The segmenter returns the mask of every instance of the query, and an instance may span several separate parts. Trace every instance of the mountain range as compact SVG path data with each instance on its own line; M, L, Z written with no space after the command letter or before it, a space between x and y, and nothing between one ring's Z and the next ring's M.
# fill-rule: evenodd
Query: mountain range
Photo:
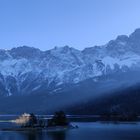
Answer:
M115 39L110 41L106 44L101 46L95 46L87 48L83 50L78 50L74 48L68 46L60 47L56 47L52 49L45 51L36 48L25 46L14 48L8 50L0 49L0 99L2 100L0 104L3 105L3 108L7 108L8 101L11 102L10 105L11 106L16 102L15 99L20 97L20 104L23 96L32 99L28 102L31 102L33 97L36 97L34 102L38 102L38 106L47 105L50 110L66 106L70 106L78 103L82 101L82 103L95 98L108 95L115 92L140 84L140 74L139 76L140 68L140 29L136 29L133 33L128 36L124 35L120 35ZM22 110L27 111L29 110L26 107ZM38 101L37 98L42 98Z

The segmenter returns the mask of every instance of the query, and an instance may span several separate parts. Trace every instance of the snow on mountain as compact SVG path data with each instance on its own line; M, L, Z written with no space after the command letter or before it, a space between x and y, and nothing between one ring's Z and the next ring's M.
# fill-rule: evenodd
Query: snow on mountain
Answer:
M81 51L68 46L60 47L56 47L50 50L44 51L35 48L24 46L16 48L9 50L0 50L0 94L3 95L8 96L22 94L28 94L43 90L44 91L51 91L59 89L60 85L70 84L74 84L83 81L87 79L109 74L111 72L115 71L115 69L120 69L123 73L128 69L140 69L140 29L138 29L129 36L124 36L126 35L119 36L114 40L110 41L110 42L103 46L96 46L85 49Z

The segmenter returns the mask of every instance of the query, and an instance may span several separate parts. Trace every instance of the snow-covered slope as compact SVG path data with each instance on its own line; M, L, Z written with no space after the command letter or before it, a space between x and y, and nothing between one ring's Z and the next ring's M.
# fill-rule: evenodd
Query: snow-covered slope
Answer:
M126 72L129 70L140 69L140 29L138 29L129 36L124 36L126 35L119 36L114 40L110 41L110 42L103 46L96 46L85 49L81 51L67 46L61 47L56 47L50 50L46 51L42 51L38 49L30 47L25 46L11 49L12 50L0 50L0 94L6 96L35 93L43 91L46 91L46 93L55 91L60 89L61 85L75 84L90 78L95 78L99 76L107 75L114 72L115 73L117 69L122 72Z

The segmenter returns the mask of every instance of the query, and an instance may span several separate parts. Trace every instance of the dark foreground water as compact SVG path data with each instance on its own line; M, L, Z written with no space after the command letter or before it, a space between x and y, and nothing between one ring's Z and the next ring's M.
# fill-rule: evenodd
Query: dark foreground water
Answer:
M110 123L92 122L73 122L74 125L78 125L80 127L77 129L70 130L63 132L45 132L47 131L39 132L16 132L12 131L8 132L9 131L5 132L0 131L0 140L140 140L140 122L134 123ZM0 122L0 127L4 127L11 126L14 124L4 122Z

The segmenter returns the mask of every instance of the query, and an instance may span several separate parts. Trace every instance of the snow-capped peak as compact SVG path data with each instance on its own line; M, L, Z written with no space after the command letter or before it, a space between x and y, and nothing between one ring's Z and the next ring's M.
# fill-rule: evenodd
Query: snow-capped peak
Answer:
M74 48L68 46L60 47L56 47L50 50L42 51L36 48L25 46L20 47L9 50L0 50L0 92L5 95L24 94L35 93L35 92L44 90L48 91L52 91L59 88L59 86L69 84L73 84L92 78L109 74L114 72L116 68L124 72L124 66L131 70L135 68L138 69L140 68L140 29L138 29L129 36L122 35L117 37L116 39L111 41L103 46L96 46L85 49L81 51Z

